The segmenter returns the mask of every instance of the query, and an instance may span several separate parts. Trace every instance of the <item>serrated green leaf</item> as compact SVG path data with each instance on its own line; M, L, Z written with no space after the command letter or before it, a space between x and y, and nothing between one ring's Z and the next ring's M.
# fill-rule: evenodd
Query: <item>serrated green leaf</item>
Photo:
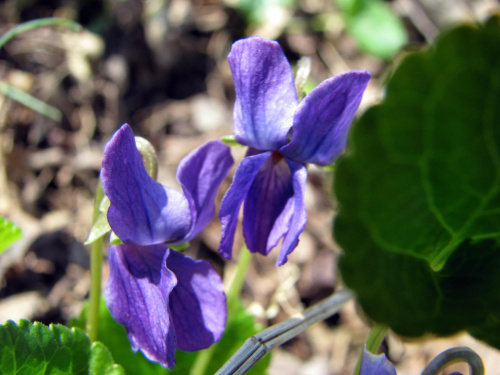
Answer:
M14 224L3 217L0 217L0 255L4 251L15 242L22 238L22 233L21 229Z
M131 345L127 337L125 328L114 320L106 306L104 299L100 305L98 333L97 339L104 344L110 351L116 363L122 366L126 374L148 374L152 375L159 374L164 374L166 370L160 365L150 361L140 352L132 352ZM81 315L80 319L71 321L71 325L82 328L82 330L85 326L86 318L86 306Z
M188 374L200 352L185 352L178 350L176 354L176 366L170 371L155 363L149 361L140 351L132 352L130 343L127 337L125 328L114 320L106 306L103 300L100 305L98 340L104 343L113 355L114 361L124 367L126 374L160 374L183 375ZM213 375L245 341L249 337L260 331L261 327L255 324L253 316L246 311L239 302L233 312L229 317L224 335L214 348L210 363L206 370L204 375ZM260 375L265 374L270 362L270 355L268 354L255 365L247 374L254 375ZM83 328L86 320L86 307L82 312L80 319L72 321L70 325Z
M356 292L361 305L369 317L387 325L404 336L418 336L427 332L449 334L466 329L499 348L500 321L500 241L500 105L500 29L497 17L481 27L464 26L453 29L440 37L434 47L426 52L411 55L402 62L388 84L386 98L382 104L367 111L353 129L347 154L336 163L335 191L341 208L335 223L335 238L345 251L339 265L346 284Z
M89 370L91 375L121 375L125 374L125 373L122 367L118 365L113 363L113 359L108 349L100 342L93 342L91 349L90 368Z
M102 344L98 345L92 345L87 335L81 330L77 328L70 329L64 326L56 324L48 327L38 322L32 323L26 320L22 320L17 324L10 320L0 326L0 374L5 375L24 374L28 375L88 374L91 369L95 370L94 374L103 374L118 375L122 374L118 367L114 366L110 355L105 353L105 348ZM114 369L110 372L99 372L106 369Z

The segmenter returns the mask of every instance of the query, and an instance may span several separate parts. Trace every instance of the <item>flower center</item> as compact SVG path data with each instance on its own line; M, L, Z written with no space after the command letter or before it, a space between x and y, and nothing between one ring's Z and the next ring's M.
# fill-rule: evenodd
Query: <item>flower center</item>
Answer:
M276 164L280 162L284 157L282 154L276 151L273 151L271 158L274 164Z

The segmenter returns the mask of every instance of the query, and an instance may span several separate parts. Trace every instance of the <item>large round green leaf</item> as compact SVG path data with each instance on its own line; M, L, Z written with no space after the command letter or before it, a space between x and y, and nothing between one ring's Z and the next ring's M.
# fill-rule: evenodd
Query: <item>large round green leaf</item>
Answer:
M495 17L482 26L461 26L443 34L427 52L412 54L405 58L388 83L386 98L383 103L367 111L353 129L347 154L337 163L335 190L340 209L334 229L336 239L344 251L339 265L346 284L356 292L361 306L373 320L390 325L398 333L409 336L418 336L425 333L448 334L465 329L496 346L500 347L500 183L500 36L499 19Z

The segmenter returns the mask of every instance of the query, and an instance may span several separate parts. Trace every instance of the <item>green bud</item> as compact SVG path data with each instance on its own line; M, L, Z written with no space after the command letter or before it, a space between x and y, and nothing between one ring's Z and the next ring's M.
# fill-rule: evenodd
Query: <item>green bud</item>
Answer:
M227 145L231 147L234 146L244 146L237 142L234 135L225 135L221 137L221 141Z
M147 172L152 178L156 180L158 173L158 161L155 149L151 143L145 139L141 137L135 137L136 146L140 154Z
M302 56L297 63L296 69L295 82L298 98L300 101L304 96L304 89L310 74L311 68L311 58L307 56Z

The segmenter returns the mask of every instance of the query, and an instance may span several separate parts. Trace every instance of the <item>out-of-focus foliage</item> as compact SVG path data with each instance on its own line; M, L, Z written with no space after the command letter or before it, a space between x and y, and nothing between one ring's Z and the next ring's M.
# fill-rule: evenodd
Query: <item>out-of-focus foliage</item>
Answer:
M62 117L62 112L58 109L11 85L5 82L0 82L0 94L4 95L45 116L57 122L61 121ZM74 31L81 31L81 25L70 20L59 18L42 18L20 24L3 34L0 39L0 48L1 48L14 37L24 32L38 28L48 26L61 26L66 27Z
M11 245L15 242L22 238L22 233L21 229L11 222L7 220L3 217L0 217L0 255L4 251Z
M461 26L443 34L427 52L413 54L404 59L388 84L386 98L383 103L368 110L354 127L347 155L337 162L335 192L339 201L340 211L335 224L335 238L344 250L340 266L346 284L356 292L361 306L371 319L388 325L400 335L419 336L427 332L445 335L466 329L493 345L500 347L500 272L500 130L500 26L498 17L494 17L484 25Z
M65 374L120 375L125 374L120 366L114 364L110 353L102 343L92 343L86 334L78 328L69 329L59 324L46 326L38 322L32 323L26 320L22 320L17 324L10 320L0 326L0 373L4 375L25 374L39 375L46 374Z
M291 8L295 6L296 0L233 0L227 1L228 5L229 5L237 9L245 18L250 25L257 25L262 23L269 16L273 9L282 8Z
M382 0L334 0L342 12L346 25L346 30L355 40L362 51L381 58L387 59L393 56L400 48L406 44L408 37L405 27L401 21Z

